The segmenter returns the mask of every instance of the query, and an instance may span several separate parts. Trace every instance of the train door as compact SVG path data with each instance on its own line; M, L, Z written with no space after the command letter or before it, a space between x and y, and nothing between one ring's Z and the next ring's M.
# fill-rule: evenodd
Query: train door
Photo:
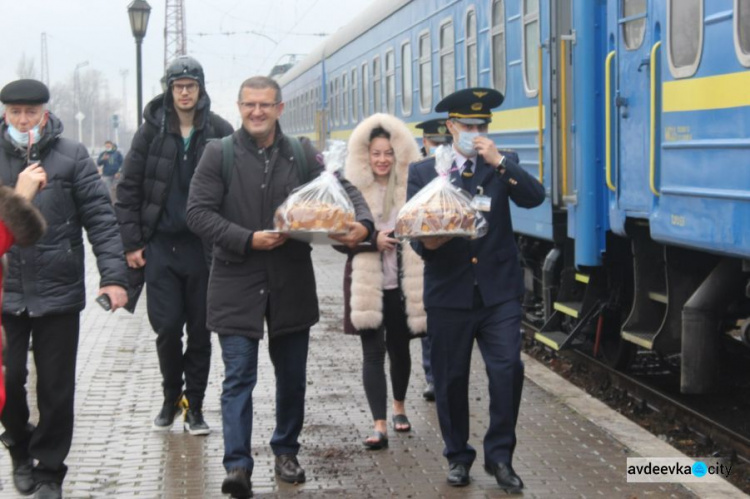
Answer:
M649 174L650 86L650 50L652 43L647 21L648 0L620 0L618 5L616 47L616 73L615 106L617 110L617 136L616 140L618 163L618 207L634 217L646 218L651 207L652 198L649 187Z
M551 15L551 49L550 58L553 70L551 87L553 107L553 131L552 141L555 153L554 157L558 159L554 164L554 203L563 209L569 204L576 204L576 177L575 144L573 130L575 104L574 100L573 47L575 37L572 25L572 11L571 0L550 1Z

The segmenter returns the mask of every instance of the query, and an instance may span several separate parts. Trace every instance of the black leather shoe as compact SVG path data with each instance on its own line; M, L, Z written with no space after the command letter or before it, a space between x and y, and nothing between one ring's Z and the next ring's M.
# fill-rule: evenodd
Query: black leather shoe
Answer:
M430 383L429 383L423 392L423 397L426 401L430 401L431 402L435 401L435 397L434 384Z
M489 474L494 476L499 486L507 493L520 493L524 486L523 482L510 465L505 463L498 463L494 464L485 464L485 471Z
M454 487L462 487L468 485L470 481L469 471L470 469L469 465L462 463L450 463L449 468L449 472L447 478L447 482Z
M250 481L250 474L247 469L241 468L229 470L222 484L221 490L223 494L229 494L232 498L241 499L251 498L253 496L252 489L252 485Z
M21 459L12 458L13 478L14 486L19 493L23 495L31 495L35 490L37 486L32 476L33 464L33 459L29 457Z
M296 456L292 454L280 455L275 457L275 472L279 479L288 483L304 483L306 479L304 469L300 466Z
M42 482L36 492L34 496L35 499L62 499L62 489L61 484L53 482Z

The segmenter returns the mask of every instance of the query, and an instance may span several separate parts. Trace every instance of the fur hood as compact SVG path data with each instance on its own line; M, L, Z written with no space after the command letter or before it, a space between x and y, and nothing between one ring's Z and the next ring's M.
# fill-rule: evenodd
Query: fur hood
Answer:
M396 176L396 185L397 191L401 188L404 192L403 196L396 196L396 205L398 209L405 201L405 192L408 176L408 164L421 160L421 154L416 141L408 128L402 121L395 117L384 113L377 113L363 120L353 131L348 142L348 154L345 165L345 177L361 191L369 190L376 180L369 164L369 138L373 128L382 127L391 135L390 141L394 151L396 161L393 172Z
M370 134L374 128L381 127L390 134L390 143L394 150L395 162L390 174L395 174L394 209L398 210L405 204L409 164L421 160L421 155L417 143L409 129L400 119L387 114L377 113L360 122L349 137L347 158L344 168L345 177L360 190L376 221L383 213L383 199L369 163ZM380 252L362 252L355 255L352 260L351 291L351 323L358 330L378 328L382 323L382 265ZM418 334L426 332L426 316L423 304L423 261L405 241L401 246L400 284L406 304L407 322L412 333Z

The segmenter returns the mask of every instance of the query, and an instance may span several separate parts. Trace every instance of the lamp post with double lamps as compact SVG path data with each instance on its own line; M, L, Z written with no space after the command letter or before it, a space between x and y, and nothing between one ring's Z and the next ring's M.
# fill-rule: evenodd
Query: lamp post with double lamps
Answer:
M137 126L141 126L142 120L142 68L141 45L146 33L151 7L145 0L134 0L128 7L128 11L130 22L132 32L136 42L137 86Z

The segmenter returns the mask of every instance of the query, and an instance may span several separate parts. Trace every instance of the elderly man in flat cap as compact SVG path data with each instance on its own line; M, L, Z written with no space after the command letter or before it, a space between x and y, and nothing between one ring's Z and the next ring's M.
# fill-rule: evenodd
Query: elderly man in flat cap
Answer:
M469 472L477 453L469 443L469 411L468 392L471 352L475 339L484 359L489 382L490 422L483 443L486 470L507 493L519 493L524 485L511 466L516 440L515 430L523 381L523 365L520 358L521 297L525 291L510 215L510 200L520 207L531 208L540 205L545 199L544 186L522 168L515 153L499 150L487 134L493 110L502 103L503 95L490 88L467 88L445 97L436 107L436 112L448 112L447 128L453 137L454 166L451 181L468 192L487 220L489 229L485 236L475 240L460 238L435 237L412 241L412 245L425 261L424 283L428 333L431 340L431 361L438 417L445 445L444 454L449 464L448 483L453 486L466 486L470 480ZM406 196L411 197L436 176L435 161L433 157L411 165Z
M15 187L25 177L32 177L42 189L33 201L47 221L47 230L37 244L27 248L12 247L9 252L9 270L5 277L3 292L2 322L7 334L6 405L0 420L6 431L0 439L9 450L12 462L14 485L20 494L44 498L62 498L62 484L67 468L64 462L71 445L73 430L75 371L79 331L79 315L86 302L82 229L85 228L96 258L101 279L98 295L107 295L113 311L126 304L126 266L122 244L110 198L84 145L62 137L63 125L46 107L50 91L40 81L25 79L9 83L0 92L5 111L0 123L0 178L5 186ZM33 337L39 419L36 426L30 423L26 389L28 346Z

